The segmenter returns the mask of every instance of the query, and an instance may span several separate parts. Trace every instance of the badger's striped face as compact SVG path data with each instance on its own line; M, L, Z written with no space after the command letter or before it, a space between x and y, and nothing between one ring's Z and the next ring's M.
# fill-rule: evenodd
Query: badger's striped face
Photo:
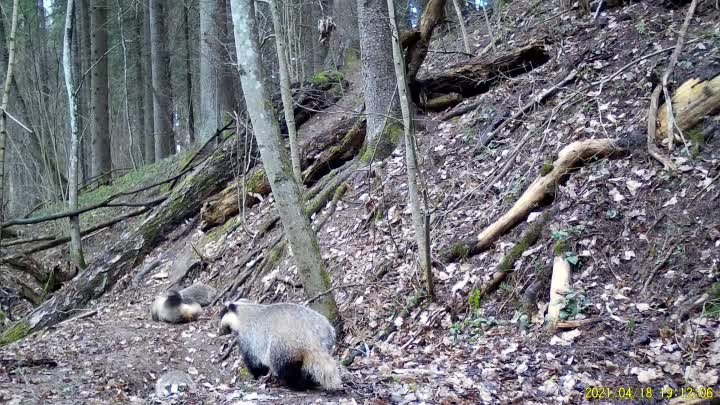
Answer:
M220 313L221 320L218 334L223 335L230 334L234 330L239 329L240 323L236 313L236 303L230 303L225 306Z

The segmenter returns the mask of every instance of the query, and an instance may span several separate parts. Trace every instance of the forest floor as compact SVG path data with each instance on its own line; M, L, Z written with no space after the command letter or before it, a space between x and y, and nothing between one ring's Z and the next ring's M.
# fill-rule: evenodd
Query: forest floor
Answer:
M112 290L64 323L0 349L0 404L374 404L665 404L672 389L706 393L709 387L720 398L720 291L711 287L720 280L720 121L709 118L700 131L670 153L680 172L672 177L643 150L621 159L597 161L577 171L559 189L550 209L553 215L539 242L514 263L514 271L498 290L480 300L475 291L488 280L527 225L520 225L485 252L457 263L436 264L437 301L417 300L421 283L416 270L412 224L408 206L403 154L400 149L382 166L382 178L356 180L318 236L336 286L335 294L345 325L336 356L343 359L353 347L367 348L343 373L345 389L338 393L288 391L270 381L256 382L249 379L236 352L222 360L230 339L216 336L220 304L210 307L198 322L182 325L157 324L149 319L150 302L185 265L195 246L213 261L187 278L209 283L220 290L234 281L238 270L232 265L255 244L244 229L255 230L274 210L270 198L245 213L242 226L223 226L203 234L192 219ZM533 38L546 37L551 60L528 73L502 82L483 95L481 108L442 123L436 114L427 115L419 139L425 179L434 212L432 238L434 258L457 239L477 234L509 208L563 146L575 140L607 137L621 139L645 134L650 93L670 53L639 60L642 56L674 45L686 8L671 9L658 2L639 2L602 12L597 22L575 10L562 12L553 3L518 0L503 11L498 52L515 48ZM720 74L720 11L707 1L699 7L674 76L675 87L691 77L708 78ZM523 294L551 266L555 241L565 240L573 266L571 292L566 296L565 315L575 324L553 332L542 325L549 287L542 290L537 309L523 307ZM476 150L477 138L498 114L517 111L526 101L563 79L575 67L579 78L500 133L487 146ZM292 258L285 257L270 273L252 281L251 297L263 301L303 301L301 292L282 280L295 278ZM433 74L464 60L461 43L455 29L446 34L439 30L421 75ZM349 92L329 114L319 114L300 129L305 137L360 107L361 80L355 72ZM192 392L161 399L154 394L155 379L169 368L184 371L196 381ZM483 49L490 41L480 16L468 27L474 49ZM98 250L119 236L128 225L94 236ZM378 343L371 338L391 324L397 330ZM515 160L510 172L489 184L509 158ZM706 292L711 297L701 309L687 305ZM591 85L611 76L630 63L627 69L601 85ZM624 398L601 398L602 394L623 394Z

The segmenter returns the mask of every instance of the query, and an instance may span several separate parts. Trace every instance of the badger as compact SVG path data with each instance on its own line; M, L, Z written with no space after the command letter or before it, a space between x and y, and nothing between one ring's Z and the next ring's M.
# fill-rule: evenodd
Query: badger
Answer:
M220 314L221 320L219 334L224 335L235 332L239 348L245 364L255 379L269 373L290 388L300 390L319 386L327 390L339 390L342 385L338 366L331 354L335 341L335 331L327 319L319 313L301 305L286 303L263 305L244 300L228 303Z
M215 289L204 284L196 283L180 291L172 289L158 296L153 303L151 310L151 316L154 321L161 321L171 323L177 323L190 322L196 320L202 311L202 307L210 304L215 294Z

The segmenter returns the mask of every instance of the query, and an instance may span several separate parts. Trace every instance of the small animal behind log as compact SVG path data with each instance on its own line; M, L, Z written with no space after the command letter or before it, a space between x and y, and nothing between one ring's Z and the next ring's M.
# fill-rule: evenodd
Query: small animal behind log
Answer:
M197 283L180 290L172 289L160 295L154 300L151 310L151 316L154 321L160 321L170 323L183 323L197 320L202 311L202 307L209 305L212 301L216 293L216 289L203 284Z
M269 373L290 388L301 390L318 386L328 390L341 390L342 384L338 365L331 353L335 340L335 332L332 326L324 316L309 308L295 304L283 303L265 305L253 303L245 299L227 304L222 311L219 334L224 335L232 332L236 334L239 349L246 366L256 379Z

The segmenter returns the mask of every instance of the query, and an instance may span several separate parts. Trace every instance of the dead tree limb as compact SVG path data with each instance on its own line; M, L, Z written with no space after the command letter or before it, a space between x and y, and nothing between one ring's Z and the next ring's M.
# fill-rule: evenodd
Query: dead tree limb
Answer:
M112 288L121 277L127 274L145 258L148 253L164 240L167 233L190 216L197 214L203 200L220 190L232 176L232 156L237 156L238 150L233 142L217 150L174 189L169 197L134 231L126 235L112 246L104 256L95 261L86 269L54 295L13 326L7 329L0 338L0 342L5 343L24 337L28 334L58 323L72 315L75 309L82 307L91 300L99 297Z
M650 106L648 111L647 130L647 136L646 141L648 154L662 164L667 171L674 172L677 170L676 166L669 157L665 156L658 148L656 142L657 137L656 132L656 127L659 98L662 91L662 85L658 84L652 92Z
M672 99L673 108L675 115L674 125L682 131L689 130L702 122L705 118L710 117L720 112L720 74L711 79L703 81L695 78L685 81L674 93ZM657 132L657 136L660 140L667 138L669 132L667 124L667 109L663 106L658 109L657 119L658 123Z
M620 140L606 139L594 139L574 142L566 146L560 151L549 172L538 177L527 189L510 210L484 229L477 237L458 241L454 243L441 254L446 261L454 261L477 254L489 248L501 237L526 218L531 211L550 202L554 199L557 186L563 184L571 173L586 164L597 159L618 157L624 155L636 146L636 139Z
M96 225L83 230L81 230L81 237L102 229L107 228L125 220L142 214L148 212L150 209L150 205L137 210L131 211L125 214L115 217ZM47 240L47 243L40 244L19 253L19 255L28 255L53 248L64 244L70 241L70 237L60 236L54 237L43 237L32 240L30 242L44 241ZM159 204L162 200L156 202ZM14 254L11 258L15 256Z

